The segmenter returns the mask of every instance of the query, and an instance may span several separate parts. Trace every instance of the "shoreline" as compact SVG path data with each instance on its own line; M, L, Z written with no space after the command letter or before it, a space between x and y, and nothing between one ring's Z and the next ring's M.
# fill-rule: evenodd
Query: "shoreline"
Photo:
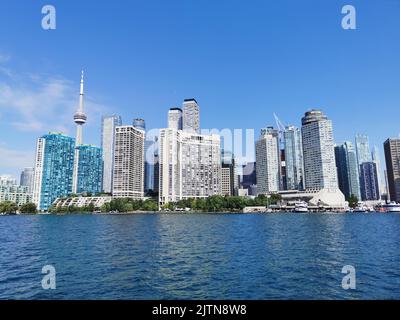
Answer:
M150 214L160 214L166 215L171 214L178 215L205 214L242 215L265 215L288 214L308 215L319 214L331 215L333 214L338 215L355 214L353 215L378 214L387 214L400 213L398 212L381 212L377 211L369 212L352 212L320 211L316 212L312 211L308 212L278 211L272 212L246 212L240 211L236 212L224 211L213 212L199 211L192 211L188 212L178 211L167 211L169 212L161 211L133 211L129 212L112 213L108 212L100 213L87 212L65 213L38 213L30 214L26 213L20 214L0 214L0 218L2 216L49 216L47 215L56 216L67 216L80 215L103 216L124 216Z

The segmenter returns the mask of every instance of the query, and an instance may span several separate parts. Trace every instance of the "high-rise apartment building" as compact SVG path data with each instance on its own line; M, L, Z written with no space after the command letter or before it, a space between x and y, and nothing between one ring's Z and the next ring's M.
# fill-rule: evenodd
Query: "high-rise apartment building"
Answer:
M167 128L169 129L160 129L159 144L159 201L161 205L166 203L178 201L182 199L195 198L205 198L209 196L221 194L221 156L220 135L201 135L194 133Z
M115 128L122 125L122 121L120 116L112 115L110 116L103 116L102 119L101 145L102 149L103 161L103 176L102 180L103 182L102 191L107 193L111 193L112 191L113 172L114 156L115 129Z
M195 99L185 99L183 103L183 130L188 132L195 133L200 133L200 109Z
M285 186L287 190L302 190L303 188L304 173L303 158L303 152L302 145L301 130L293 126L288 126L283 133L284 146L285 164L285 175L286 177Z
M222 195L234 196L237 192L238 187L234 156L232 152L226 151L222 151L222 156L221 187L221 191Z
M360 166L360 177L361 199L364 201L375 200L379 200L380 198L376 163L372 162L363 162Z
M96 194L102 192L102 183L103 167L102 150L101 148L89 145L81 145L76 147L77 151L76 154L78 158L75 160L78 164L77 180L76 193L87 193Z
M174 129L177 130L181 130L183 129L182 110L181 108L171 108L168 113L168 128Z
M400 202L400 138L393 138L391 139L387 139L384 143L384 148L386 164L387 172L387 177L390 199L392 201Z
M338 191L338 184L335 159L332 122L320 110L312 110L305 113L305 115L302 119L302 133L303 149L305 184L305 189L317 189L315 190L327 189L333 192Z
M281 157L279 137L279 131L270 127L261 130L261 135L259 139L256 143L256 164L257 186L257 190L258 194L264 194L281 190Z
M343 193L348 200L352 194L353 195L356 196L358 200L361 200L359 172L357 161L356 152L352 143L347 141L342 144L335 146L335 154L336 164L338 175L339 188Z
M132 126L117 126L115 132L114 161L113 184L113 196L118 197L127 197L135 199L142 199L144 195L144 150L145 132Z
M45 211L49 209L56 198L63 196L68 196L72 191L72 184L74 164L75 144L75 139L58 133L50 133L39 138L37 142L34 173L33 201L37 206L38 210Z

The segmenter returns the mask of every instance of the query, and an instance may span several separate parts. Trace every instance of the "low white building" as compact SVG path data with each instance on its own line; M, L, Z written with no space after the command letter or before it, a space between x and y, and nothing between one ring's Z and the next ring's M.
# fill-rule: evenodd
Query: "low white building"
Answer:
M339 189L328 189L326 188L321 190L315 189L311 189L303 191L294 190L286 191L281 191L277 193L282 197L282 200L287 202L294 201L303 201L307 202L311 206L321 207L340 208L347 208L347 203L343 194Z
M90 205L93 204L95 208L100 208L105 204L110 202L114 198L110 196L90 197L84 197L80 196L82 197L76 197L60 198L56 199L54 203L52 204L56 207L68 207L72 206L79 207L85 207Z
M32 194L29 190L29 186L7 185L0 185L0 202L7 201L11 201L15 203L19 206L23 205L27 203L32 202Z

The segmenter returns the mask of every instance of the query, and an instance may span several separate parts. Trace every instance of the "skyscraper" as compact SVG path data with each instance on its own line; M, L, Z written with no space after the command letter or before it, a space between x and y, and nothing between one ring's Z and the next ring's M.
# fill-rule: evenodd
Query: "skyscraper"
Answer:
M265 194L271 192L278 192L281 188L280 178L281 174L281 158L279 136L279 131L270 127L261 130L261 135L259 139L256 143L256 164L257 186L257 190L258 194Z
M159 181L160 177L159 172L159 159L158 150L157 152L154 156L154 173L153 188L153 192L158 195L159 191Z
M242 166L241 182L240 184L243 189L247 189L249 195L256 195L256 192L252 192L256 189L257 182L256 177L256 162L249 162Z
M158 146L158 137L151 137L148 135L146 135L145 146L145 172L144 191L147 192L151 191L153 192L157 192L156 187L154 182L155 180L155 175L156 165L158 165L158 161L156 158Z
M379 189L379 193L382 197L382 195L387 193L384 176L383 177L381 163L379 154L379 150L377 146L374 146L372 150L372 160L376 165L378 181Z
M312 110L305 113L305 115L302 119L302 130L303 152L304 162L305 184L305 189L318 189L316 190L327 189L333 192L338 191L338 184L335 159L332 123L320 110Z
M196 100L194 99L185 99L183 103L183 130L186 131L194 133L200 133L200 110Z
M156 137L150 136L145 132L144 151L144 192L146 193L150 191L154 191L154 159L156 148ZM133 119L133 127L139 130L146 132L146 127L145 120L140 118Z
M367 135L359 134L357 134L355 138L358 166L365 162L371 162L372 160L371 154L370 150L369 139Z
M33 186L33 180L34 172L34 168L30 167L26 167L28 168L23 168L25 169L21 172L20 179L20 186L23 186L28 187L28 192L32 192Z
M76 193L89 193L93 194L100 193L102 190L103 161L102 158L102 149L98 147L87 145L81 145L75 148L79 149L77 153L78 159L74 160L78 162L77 184Z
M182 109L178 108L171 108L168 113L168 128L174 129L177 130L181 130L183 129L182 118Z
M145 131L146 129L145 120L140 118L137 118L133 119L132 125L137 129Z
M164 204L190 198L205 198L209 196L221 194L221 159L220 136L215 134L211 135L203 135L172 129L161 129L159 140L159 174L160 178L159 193L159 201L161 205Z
M287 190L299 190L303 189L303 178L304 174L303 159L303 151L302 147L301 130L293 126L288 126L283 133L284 147L285 160L286 174L286 181L285 185Z
M377 172L376 163L372 162L363 162L360 166L360 171L361 197L363 201L375 200L379 200L380 198L379 192Z
M110 116L104 116L102 119L102 127L101 142L103 158L103 186L102 188L103 192L110 193L112 192L113 171L114 157L114 150L115 132L115 128L122 125L122 121L120 116L112 115Z
M68 196L72 191L72 184L74 163L75 143L75 139L58 133L50 133L39 138L37 142L34 176L33 201L39 210L48 210L56 198L63 196Z
M384 143L385 158L386 162L387 173L387 177L389 189L390 199L392 201L400 202L400 138L394 138L390 139L387 139Z
M358 200L361 200L359 172L357 161L356 153L354 147L352 143L347 141L342 144L335 146L335 154L336 164L338 175L339 188L344 194L347 200L352 195L356 196Z
M144 195L144 150L145 132L132 126L117 126L115 132L114 164L113 183L113 196L118 197L127 197L135 199L142 199Z
M226 151L222 151L222 166L221 187L221 191L222 195L232 196L236 194L238 186L236 176L236 172L234 156L232 152Z

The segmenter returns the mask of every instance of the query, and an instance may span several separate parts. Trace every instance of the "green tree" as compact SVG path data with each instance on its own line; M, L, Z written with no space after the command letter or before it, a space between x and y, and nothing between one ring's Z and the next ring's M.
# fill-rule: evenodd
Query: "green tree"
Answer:
M142 210L147 211L158 211L158 202L155 201L151 199L147 199L149 200L145 200L142 205Z
M270 197L269 205L270 204L277 204L278 201L282 200L282 199L281 195L277 194L272 194Z
M29 214L33 214L37 213L37 209L36 204L32 203L25 203L27 204L23 204L20 208L20 212L26 214L31 213Z
M348 199L350 209L351 208L355 208L357 205L359 201L359 200L356 196L352 194Z
M0 213L13 214L15 214L18 209L18 205L14 202L10 201L2 201L4 202L0 202Z

